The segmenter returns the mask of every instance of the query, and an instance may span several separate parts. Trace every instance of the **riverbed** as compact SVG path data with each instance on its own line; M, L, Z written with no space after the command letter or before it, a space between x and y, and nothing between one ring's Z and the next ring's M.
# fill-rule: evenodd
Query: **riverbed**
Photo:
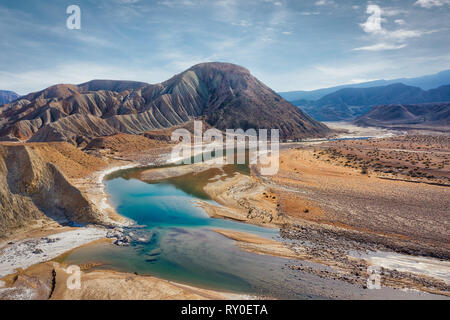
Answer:
M308 273L289 269L288 265L300 261L243 251L235 243L212 229L225 229L254 234L258 236L280 241L278 229L266 228L228 220L210 218L197 203L204 200L213 205L219 205L210 199L201 187L210 181L232 176L236 173L249 174L248 167L228 165L221 168L213 168L200 172L154 181L141 181L140 174L152 168L136 168L117 171L105 178L105 190L117 212L135 222L137 226L126 231L138 234L141 241L133 241L129 247L120 247L106 243L83 247L75 250L66 256L64 262L70 264L81 264L89 262L100 262L99 269L110 269L143 275L150 275L169 280L209 289L246 294L252 296L285 299L373 298L398 297L415 297L424 296L385 288L381 290L368 290L337 280L324 279ZM320 269L325 267L313 263L302 261L303 265Z

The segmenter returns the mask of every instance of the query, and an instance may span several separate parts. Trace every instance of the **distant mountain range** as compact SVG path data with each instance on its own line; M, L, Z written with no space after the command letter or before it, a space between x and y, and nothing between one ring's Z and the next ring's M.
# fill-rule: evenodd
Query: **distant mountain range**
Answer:
M297 101L297 105L304 111L318 121L333 121L350 120L360 116L369 111L373 106L393 104L413 104L450 101L450 85L442 86L436 89L425 91L418 87L409 86L399 83L386 86L363 88L346 88L327 95L316 101Z
M354 84L350 84L315 90L311 91L302 91L280 92L279 94L285 99L296 104L296 101L301 100L317 100L329 94L345 88L367 88L372 87L385 86L396 83L402 83L406 85L419 87L424 90L428 90L450 84L450 70L446 70L435 74L414 78L402 78L390 80L379 80Z
M354 123L359 126L372 126L399 129L416 129L439 130L443 130L450 131L450 102L446 102L442 103L435 103L408 105L404 104L400 104L380 106L375 107L369 112L355 120Z
M152 85L140 82L127 81L95 80L79 85L56 85L41 91L29 94L12 103L0 106L0 138L9 140L50 141L66 141L83 146L95 137L112 135L120 132L132 134L142 134L146 131L178 125L199 117L205 119L210 125L219 129L255 128L280 129L280 139L297 139L323 136L331 132L326 126L314 120L253 77L247 69L227 63L204 63L195 66L163 83Z
M16 93L11 91L1 90L0 91L0 105L6 104L11 102L19 98L19 95Z

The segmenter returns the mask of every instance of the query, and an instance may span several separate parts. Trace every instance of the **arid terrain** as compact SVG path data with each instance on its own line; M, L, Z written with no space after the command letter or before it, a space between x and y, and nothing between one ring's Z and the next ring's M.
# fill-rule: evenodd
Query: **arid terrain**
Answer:
M423 264L438 264L442 260L442 268L437 273L448 273L450 252L449 239L449 215L448 166L446 160L449 155L447 136L422 136L412 135L372 140L340 141L310 145L301 145L282 150L280 160L280 171L274 177L261 177L255 167L252 178L238 174L233 177L214 181L205 187L205 191L223 207L202 204L203 208L212 216L268 226L279 226L286 245L291 251L284 251L267 244L265 250L260 250L258 242L242 235L225 233L228 237L237 241L242 248L253 252L266 253L271 250L274 255L294 256L298 258L333 266L335 272L318 273L322 276L346 281L365 286L366 270L376 259L369 259L370 253L383 252L393 259L411 256L419 262L422 257L428 257ZM449 279L436 278L425 276L419 277L409 268L403 269L406 273L386 269L382 269L384 285L399 288L414 288L449 295ZM416 157L419 149L420 165L409 164L410 168L401 176L388 172L391 166L411 154ZM368 253L366 259L349 253L353 251ZM309 269L292 264L292 268L305 271ZM383 163L386 173L380 169L379 162ZM387 258L382 267L389 265ZM409 170L418 174L408 175Z
M409 135L383 139L371 140L349 141L337 141L321 145L315 152L315 156L319 159L338 165L359 170L363 173L393 179L437 184L450 185L450 139L449 135L425 135Z
M405 132L374 128L362 129L351 124L321 124L283 99L251 75L247 69L230 64L207 63L197 65L165 82L155 85L126 81L93 81L79 85L57 85L22 97L0 107L0 243L0 276L5 286L0 291L2 298L20 296L38 298L84 299L102 298L127 299L133 296L144 298L227 298L220 292L203 291L158 279L96 269L97 260L83 275L90 288L76 295L59 288L59 280L50 292L41 293L51 275L66 267L57 257L76 248L107 239L111 245L126 246L135 240L122 229L134 226L135 222L116 212L105 190L104 178L117 171L132 169L132 178L151 183L167 179L177 179L178 187L183 187L183 178L190 181L189 189L198 196L192 201L212 218L225 219L280 230L277 240L235 230L214 229L215 233L232 240L243 252L287 258L289 271L305 273L366 288L369 267L379 267L383 286L401 289L415 289L443 296L449 296L449 230L450 142L448 134L427 131ZM261 165L251 165L239 170L233 166L204 163L175 167L169 156L173 146L171 135L175 129L183 129L193 139L194 120L202 120L202 132L211 128L279 128L281 141L291 141L281 145L278 174L263 177ZM159 287L159 292L141 293L153 284ZM46 270L41 283L33 268ZM307 266L301 261L323 265L325 269ZM122 290L126 281L129 291ZM29 271L32 279L25 278ZM60 263L53 266L49 261Z
M347 281L365 287L368 267L373 264L379 265L384 276L383 285L398 288L414 288L434 293L449 294L449 279L438 275L448 273L450 253L449 238L449 204L448 175L449 140L447 135L404 135L395 137L364 140L346 140L318 143L290 144L281 151L279 173L271 177L259 176L257 166L252 169L252 177L237 173L232 176L218 173L204 188L205 193L223 206L215 206L205 202L198 203L211 217L222 218L270 227L280 227L284 247L237 232L217 231L235 241L242 249L257 253L278 255L316 262L334 267L335 272L320 272L297 265L289 267L325 277ZM153 170L153 178L187 174L188 168L170 168ZM406 267L401 272L392 268L395 262ZM413 264L422 264L424 268L418 267L420 276L414 270ZM435 273L428 273L436 264L438 269ZM384 260L376 257L380 253L387 256Z
M197 202L210 216L281 229L281 242L261 238L244 233L221 230L217 232L235 241L240 248L254 253L286 257L298 262L290 264L289 268L366 287L367 269L370 265L378 265L381 271L383 286L405 289L410 288L449 296L449 280L438 275L448 273L450 253L448 238L449 222L448 171L449 141L447 136L412 135L378 139L292 144L281 150L279 172L275 176L265 177L259 175L259 167L252 167L250 176L237 173L231 176L224 171L202 186L204 192L222 206L215 206L203 201ZM45 166L52 164L71 185L78 189L93 212L100 212L103 226L112 227L126 223L109 205L101 183L102 176L114 169L149 163L163 163L170 146L161 136L167 136L166 132L153 132L150 137L121 134L92 140L83 151L67 143L3 143L4 161L8 161L8 153L21 151L36 158ZM151 299L168 298L229 298L229 295L192 288L151 278L106 271L95 271L95 263L83 276L90 285L76 296L56 286L50 295L52 299L86 299L103 298L126 299L134 295ZM6 286L2 292L3 298L27 293L26 286L33 286L33 298L43 298L48 292L49 270L60 270L62 266L45 263L46 258L36 260L36 266L2 279ZM71 230L43 214L44 210L37 202L32 209L38 212L15 222L14 233L3 233L3 245L20 245L30 237L43 238ZM199 174L217 165L193 165L178 167L169 167L144 172L140 178L154 180L189 174ZM13 192L6 190L13 200L32 204L33 193L22 194L19 201ZM303 266L302 260L322 264L332 269L326 271ZM86 235L85 240L64 250L69 250L93 240L105 238L99 232L97 238ZM130 291L126 293L113 284L118 281L126 281ZM162 290L146 294L138 293L146 287L155 285ZM411 268L406 259L411 259L425 267ZM395 166L408 168L389 173ZM35 274L34 268L45 271ZM417 172L415 176L408 173Z
M184 0L40 1L0 1L0 263L0 300L263 300L256 302L155 303L147 312L153 318L158 307L168 318L232 316L277 318L276 313L288 309L268 300L450 300L450 0L343 1L325 0ZM294 302L292 316L301 317L304 311Z
M344 278L357 280L365 268L347 253L352 250L393 252L417 256L426 256L448 261L450 253L449 238L449 213L448 166L446 160L448 156L448 136L403 136L397 137L363 141L337 141L306 148L300 147L284 151L281 155L279 173L266 181L279 196L279 214L288 221L282 228L282 236L286 239L295 241L291 245L296 250L310 254L312 258L324 259L340 265L352 265L351 271ZM393 287L401 287L406 283L421 288L430 286L432 291L449 292L448 282L425 280L411 279L406 275L397 275L382 278ZM390 168L401 165L404 175L393 174ZM407 161L417 158L416 166Z

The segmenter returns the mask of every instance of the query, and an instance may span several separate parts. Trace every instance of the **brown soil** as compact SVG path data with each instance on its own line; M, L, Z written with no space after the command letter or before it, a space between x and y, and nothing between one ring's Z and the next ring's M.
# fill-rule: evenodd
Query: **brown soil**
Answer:
M154 156L162 153L166 153L169 149L169 145L167 142L150 139L142 135L121 134L123 133L110 136L93 139L85 148L86 152L96 155L118 160L127 160L129 161L134 160L145 161L147 156Z
M299 219L365 233L367 235L386 237L393 241L402 240L406 241L419 252L424 251L428 254L440 257L450 257L450 245L448 241L448 225L449 221L448 204L448 188L423 184L413 184L406 182L384 180L362 174L358 170L337 166L329 162L317 159L312 149L303 150L291 149L282 153L280 159L280 172L269 181L284 189L280 193L280 212L288 217Z
M364 141L339 141L327 143L318 147L315 154L316 158L338 165L359 170L363 173L367 174L371 174L392 179L412 181L446 185L450 186L450 135L408 135L389 138Z
M52 142L48 143L19 143L21 144L13 143L0 143L0 145L19 146L25 146L35 151L46 161L53 164L59 168L68 178L73 179L81 178L107 167L109 163L108 159L102 159L85 153L71 144L64 142Z
M277 175L269 177L259 176L265 188L276 194L278 221L281 225L281 235L286 241L285 245L296 253L297 258L323 264L332 267L335 271L324 272L305 267L298 263L291 268L310 272L324 277L346 281L364 286L365 273L368 266L367 261L349 256L349 252L384 251L393 251L404 254L433 257L446 260L450 260L450 246L448 234L450 217L448 210L449 204L448 187L435 185L380 179L375 173L363 174L360 167L343 166L338 160L319 156L319 151L341 144L361 145L368 149L374 145L391 144L393 139L382 139L372 141L335 142L322 145L306 146L282 150L280 156L280 169ZM448 295L450 287L442 281L425 276L419 276L406 272L400 272L383 269L383 285L399 288L415 288L420 290ZM439 143L447 141L440 138L435 140L436 144L424 143L423 148L427 147L426 151L438 150L444 154L447 150ZM417 142L427 138L410 137ZM258 176L258 167L251 170ZM408 138L400 137L401 142ZM390 148L398 148L394 144ZM251 219L246 222L254 223Z

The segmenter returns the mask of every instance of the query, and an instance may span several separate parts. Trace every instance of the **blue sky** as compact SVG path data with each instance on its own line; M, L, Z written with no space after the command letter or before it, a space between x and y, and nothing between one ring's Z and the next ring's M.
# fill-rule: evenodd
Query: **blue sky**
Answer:
M230 62L244 66L262 81L277 91L308 90L336 85L384 78L411 77L433 73L450 68L450 0L392 0L388 1L322 0L303 1L295 0L48 0L0 0L0 89L12 90L22 94L39 90L57 83L79 83L93 79L127 79L155 83L163 81L197 63L208 61ZM81 30L66 29L66 7L74 4L81 7Z

